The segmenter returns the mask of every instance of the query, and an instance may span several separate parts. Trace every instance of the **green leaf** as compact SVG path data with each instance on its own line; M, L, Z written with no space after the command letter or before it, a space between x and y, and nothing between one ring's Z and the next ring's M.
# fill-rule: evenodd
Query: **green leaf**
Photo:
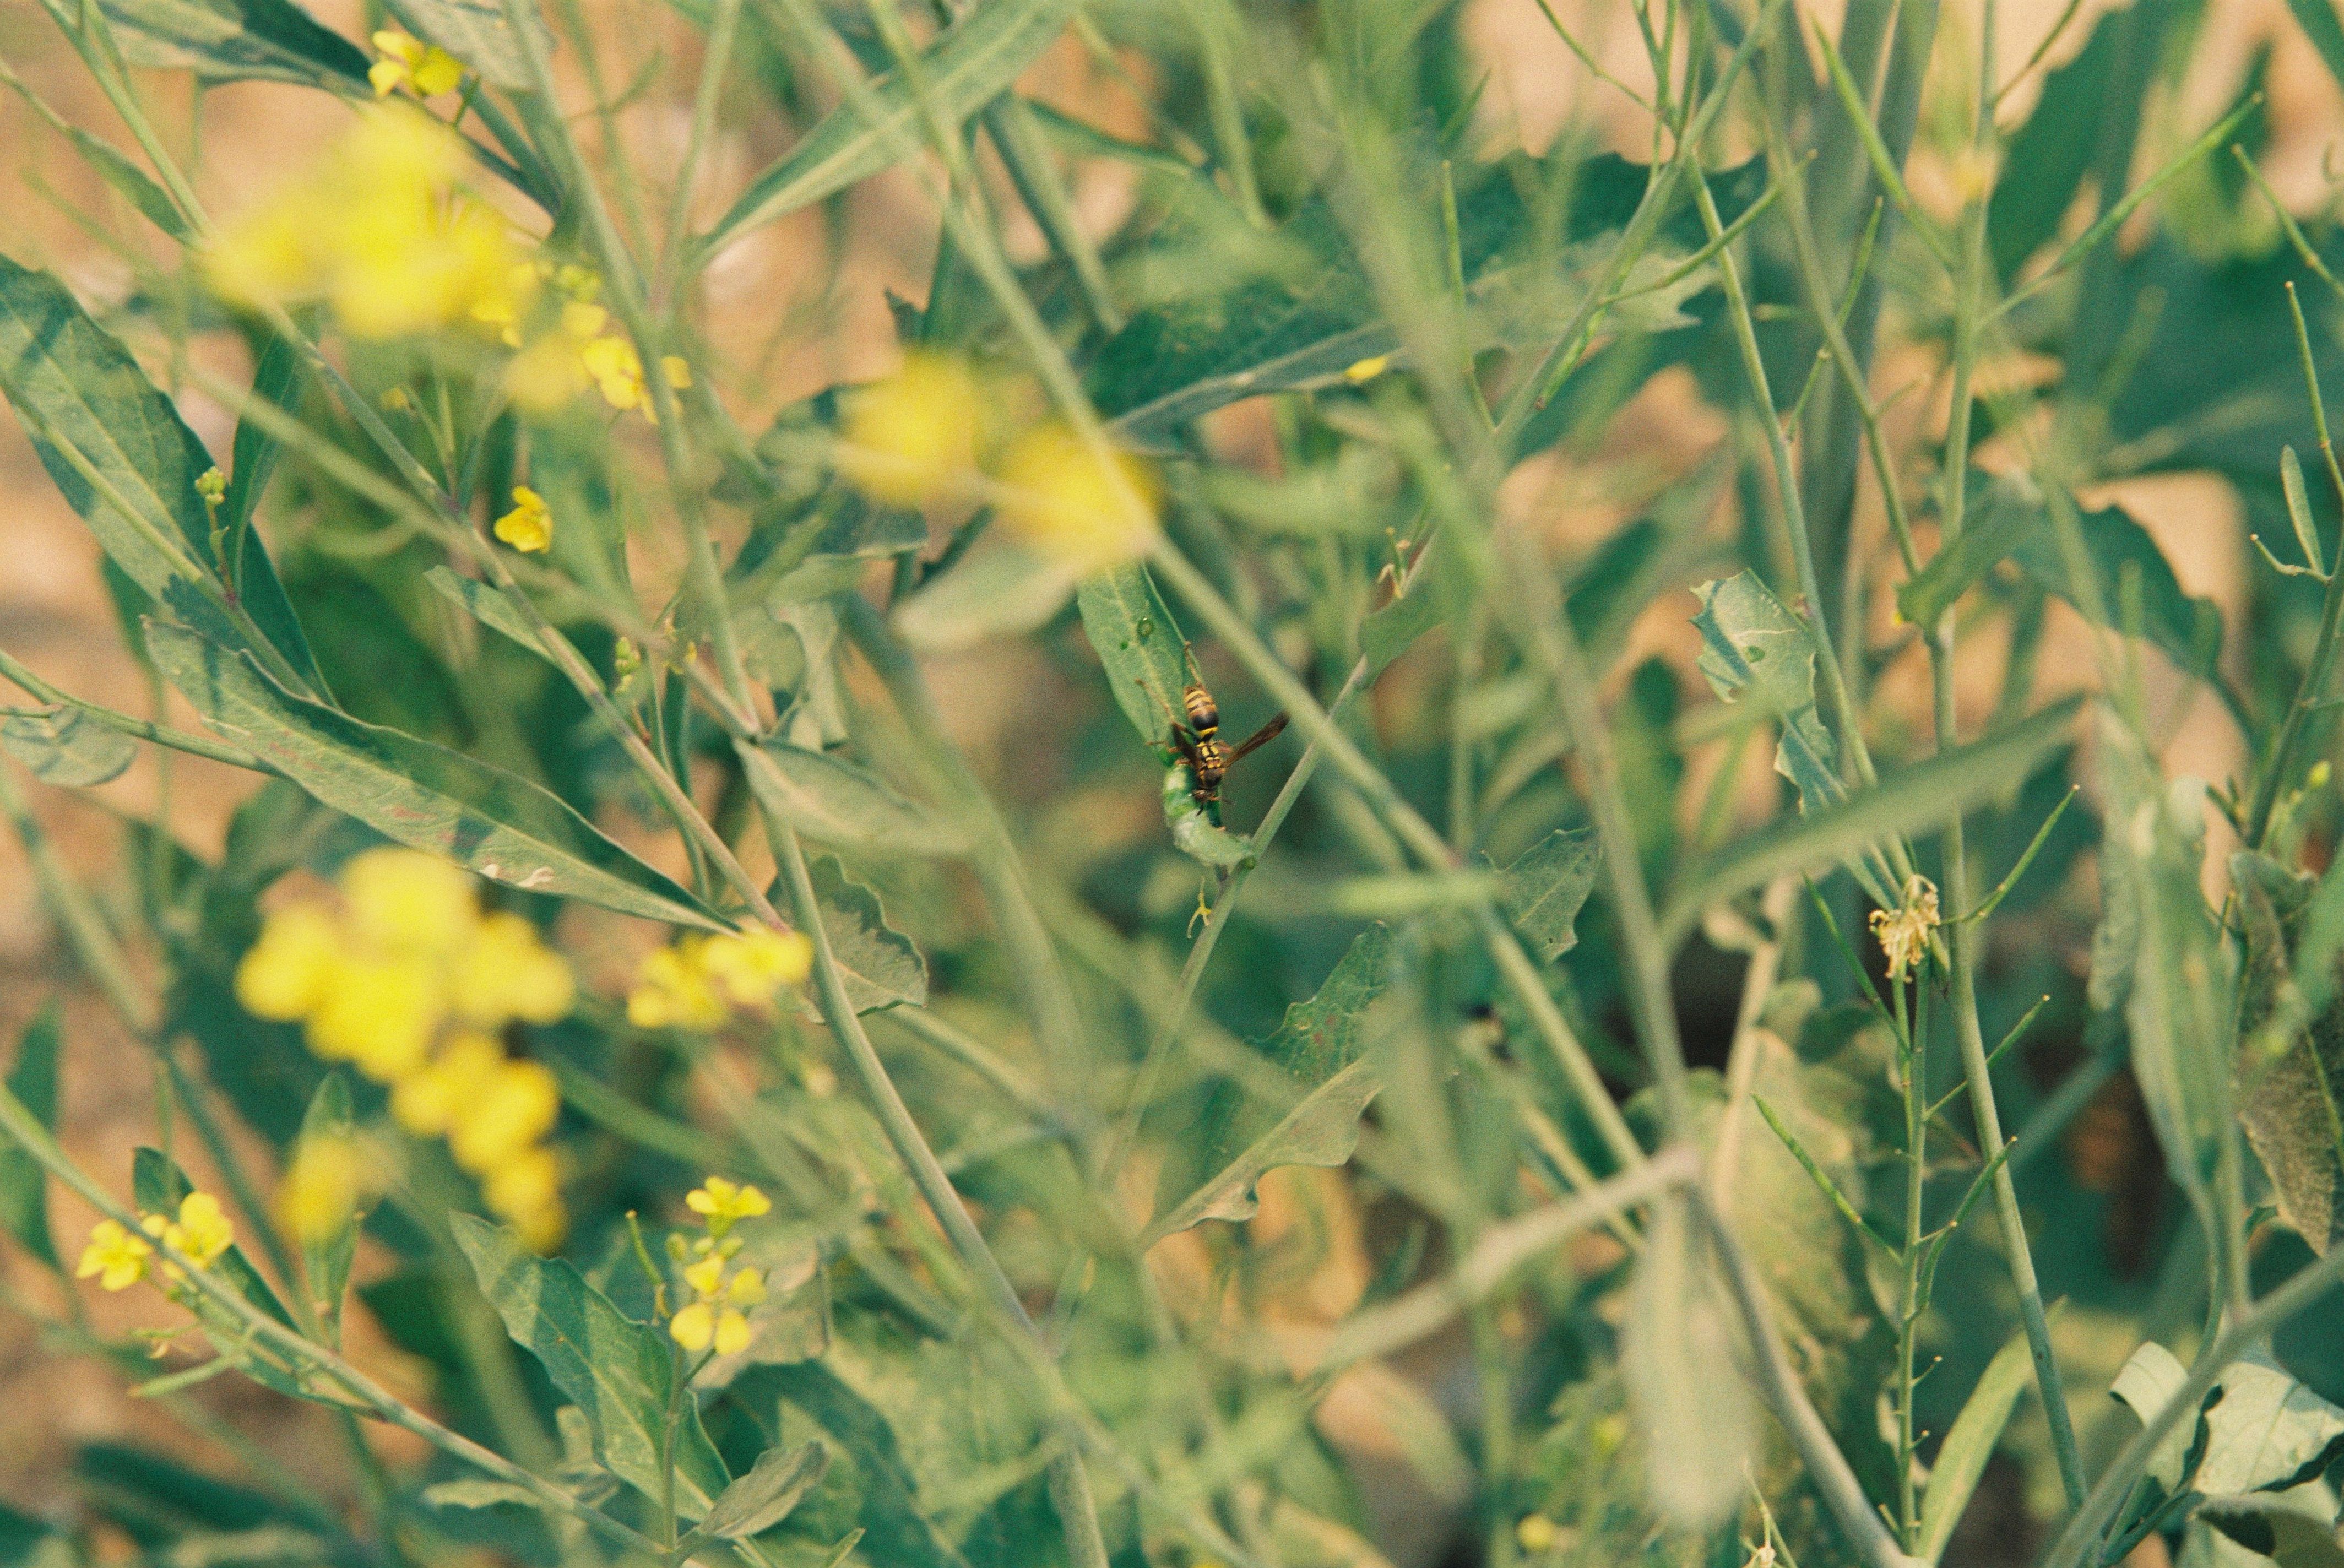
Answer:
M2238 1069L2239 1118L2270 1180L2280 1218L2323 1255L2344 1231L2344 1007L2329 994L2306 1027L2291 1002L2301 938L2314 903L2313 883L2259 854L2233 855L2230 868L2244 931L2244 998Z
M1732 578L1712 582L1694 589L1701 606L1693 621L1703 644L1696 662L1716 694L1728 703L1750 701L1782 730L1775 758L1776 771L1796 785L1803 814L1845 801L1848 791L1836 772L1834 745L1815 705L1815 645L1807 629L1793 617L1753 572L1745 570ZM1892 907L1900 902L1894 892L1894 879L1875 841L1851 845L1846 856L1848 866L1877 904Z
M2344 84L2344 23L2340 23L2331 0L2288 0L2288 8L2312 44L2332 76L2340 84Z
M1187 1189L1147 1227L1148 1243L1208 1219L1244 1220L1257 1210L1256 1185L1263 1174L1282 1165L1339 1166L1348 1159L1357 1142L1359 1119L1383 1085L1364 1050L1364 1017L1389 979L1389 932L1377 924L1358 936L1312 998L1290 1006L1278 1030L1255 1047L1258 1055L1292 1083L1296 1096L1288 1106L1267 1105L1233 1078L1217 1084L1165 1171L1167 1192Z
M45 1172L30 1152L11 1141L0 1144L0 1227L48 1268L63 1271L49 1224ZM61 1044L60 1012L54 999L40 1009L20 1036L16 1057L7 1077L7 1087L43 1127L54 1133L56 1123L58 1066Z
M888 926L879 899L874 891L849 878L836 857L821 856L811 859L808 871L834 951L844 975L847 994L858 1014L905 1004L924 1007L929 991L926 966L915 945ZM803 1004L809 1016L819 1017L810 1001Z
M232 531L253 518L281 450L281 442L253 419L239 418L231 443L231 470L220 510L220 522ZM256 363L251 390L253 398L275 409L291 410L296 407L296 390L303 353L290 339L271 335ZM253 570L258 547L253 536L247 536L242 571ZM265 570L265 558L258 564Z
M899 73L891 71L870 81L866 96L874 113L866 119L862 104L853 100L834 110L756 179L701 242L699 251L709 256L747 230L819 201L899 162L906 150L927 145L921 105ZM1074 0L993 0L945 30L921 56L919 76L927 100L950 126L965 120L1003 92L1057 37L1076 7Z
M442 562L425 571L424 581L439 594L486 627L495 631L533 654L543 657L545 651L525 618L501 589L460 574Z
M2043 757L2064 742L2080 702L2071 698L1995 733L1891 774L1838 804L1750 833L1685 871L1662 914L1662 935L1672 945L1690 930L1702 911L1781 875L1818 871L1889 836L1921 833L2016 789Z
M1192 666L1181 630L1144 566L1132 563L1084 579L1076 595L1086 638L1099 656L1117 705L1144 741L1163 752L1169 747L1169 727L1181 713L1181 695L1192 678Z
M120 775L136 757L136 745L129 737L94 720L84 709L60 706L45 711L14 713L0 721L0 746L44 782L65 788L84 788L102 784Z
M1917 1555L1926 1563L1938 1562L1975 1491L2023 1392L2031 1385L2032 1369L2030 1348L2023 1332L2009 1339L1994 1356L1956 1417L1933 1462L1923 1498Z
M1968 529L1897 591L1899 613L1915 626L1933 627L1945 611L2007 557L2022 579L2083 609L2073 595L2053 522L2040 495L2024 481L1998 477L1985 482ZM2221 643L2220 613L2211 602L2187 595L2154 538L2119 506L2077 512L2080 528L2112 630L2125 631L2123 606L2127 582L2137 582L2144 638L2193 673L2209 673Z
M359 1216L354 1209L330 1234L299 1237L303 1278L315 1310L335 1343L338 1344L341 1312L356 1250ZM306 1111L299 1136L299 1145L320 1147L337 1143L347 1144L352 1136L354 1118L349 1078L337 1067L323 1077Z
M655 1329L627 1319L566 1261L541 1258L520 1246L509 1230L460 1212L451 1217L454 1236L511 1338L536 1356L557 1388L583 1411L602 1465L655 1502L662 1495L664 1447L675 1372L669 1344ZM674 1431L674 1485L678 1511L688 1519L701 1519L731 1481L701 1424L695 1405L687 1400Z
M54 126L68 137L79 154L124 200L172 238L184 245L193 245L197 239L173 199L143 168L111 145L68 123L59 122Z
M1508 865L1503 870L1499 902L1512 926L1541 956L1550 962L1576 946L1575 920L1593 888L1601 861L1601 850L1593 828L1575 830L1557 829Z
M217 80L266 79L336 90L366 84L367 56L342 35L323 26L291 0L100 0L128 62L149 67L187 70ZM76 27L76 0L44 0L53 15L70 30Z
M2176 1428L2152 1458L2147 1472L2170 1492L2184 1482L2207 1495L2282 1492L2318 1479L2344 1452L2344 1411L2316 1393L2260 1351L2252 1351L2225 1368L2202 1411L2202 1445L2184 1426ZM2112 1383L2111 1392L2146 1423L2156 1416L2183 1383L2187 1372L2171 1353L2153 1341L2139 1346ZM2184 1478L2187 1451L2203 1446L2198 1465Z
M2136 1349L2110 1383L2109 1396L2127 1405L2145 1425L2154 1420L2187 1382L2187 1370L2164 1345L2146 1340ZM2170 1492L2181 1483L2187 1454L2194 1441L2187 1423L2181 1423L2167 1434L2146 1464L2145 1472Z
M214 463L206 449L119 341L97 325L57 280L0 256L0 386L24 422L45 468L113 562L143 592L180 621L227 646L248 646L247 634L221 606L225 592L210 564L211 521L195 483ZM278 656L306 681L316 683L316 665L280 582L256 539L248 551L241 583L241 605Z
M2093 28L2085 47L2071 59L2046 74L2036 106L2011 139L1988 205L1987 230L1996 276L2006 285L2027 258L2055 237L2099 152L2099 128L2108 110L2105 96L2125 30L2138 24L2130 11L2104 15Z
M693 1533L708 1539L738 1540L757 1534L782 1522L826 1474L832 1459L828 1447L817 1440L793 1450L773 1448L761 1454L751 1470L732 1483L709 1510Z
M1673 1195L1653 1205L1643 1249L1632 1277L1622 1339L1621 1369L1643 1443L1647 1487L1654 1509L1663 1521L1689 1530L1706 1531L1728 1516L1743 1495L1757 1434L1753 1401L1738 1369L1736 1338L1709 1249L1695 1234L1682 1199Z
M1005 544L977 550L906 598L891 614L892 625L909 646L930 652L959 652L995 638L1017 635L1039 630L1056 617L1076 590L1076 580L1063 568L1016 546Z
M478 73L484 84L508 91L527 90L532 82L520 42L515 36L503 7L493 0L388 0L388 9L414 35L438 46Z
M797 831L819 842L915 855L950 855L965 848L965 836L924 808L908 800L875 774L845 760L773 740L760 745L736 744L750 786L763 807Z
M2331 1517L2332 1506L2323 1509L2319 1499L2284 1499L2258 1493L2247 1495L2229 1494L2206 1497L2198 1506L2195 1520L2258 1557L2268 1558L2279 1568L2344 1568L2344 1543Z
M530 892L571 897L643 918L707 929L723 928L695 897L609 839L565 803L539 786L475 759L294 696L268 679L248 655L229 651L191 632L150 620L146 630L156 662L218 733L264 757L320 802L359 820L397 842L444 856L484 876Z

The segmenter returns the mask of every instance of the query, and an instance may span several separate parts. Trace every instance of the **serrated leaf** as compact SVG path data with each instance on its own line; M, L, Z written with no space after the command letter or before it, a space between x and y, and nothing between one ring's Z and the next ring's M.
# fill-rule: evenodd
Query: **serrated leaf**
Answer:
M49 1224L45 1173L29 1151L11 1141L0 1141L0 1226L35 1257L53 1270L63 1270ZM53 1000L43 1007L23 1031L6 1084L9 1089L43 1128L54 1132L56 1125L58 1064L61 1047L60 1011Z
M1132 564L1103 572L1082 581L1076 596L1086 637L1100 658L1116 703L1143 740L1160 751L1168 747L1169 727L1181 712L1181 693L1193 676L1181 629L1143 565Z
M1499 901L1514 930L1544 959L1551 962L1576 945L1575 920L1593 888L1601 863L1601 850L1593 828L1575 830L1557 829L1509 864L1502 871Z
M1337 1166L1347 1160L1357 1142L1359 1119L1383 1085L1364 1048L1364 1017L1388 984L1390 937L1379 924L1359 935L1311 999L1290 1005L1278 1030L1253 1048L1293 1084L1296 1097L1288 1107L1266 1104L1232 1078L1217 1085L1164 1174L1189 1184L1147 1229L1149 1242L1208 1219L1243 1220L1256 1210L1255 1185L1268 1170L1288 1165Z
M336 90L366 84L368 57L346 38L322 25L291 0L100 0L126 59L133 65L167 69L186 69L216 80L266 79ZM53 15L70 30L76 26L75 0L44 0Z
M925 1006L928 979L924 960L912 941L888 926L877 894L848 877L837 858L820 855L810 860L809 874L834 955L844 973L847 995L858 1014L905 1004ZM819 1017L810 1001L803 1004L809 1017Z
M324 1234L298 1236L304 1281L319 1319L327 1325L328 1333L338 1344L342 1307L356 1251L359 1216L354 1207L338 1224ZM321 1148L338 1144L347 1146L353 1135L354 1117L349 1077L338 1067L322 1078L305 1114L297 1147Z
M674 1391L672 1361L668 1344L653 1328L628 1320L565 1260L541 1258L521 1247L508 1229L463 1213L450 1217L455 1239L513 1340L533 1353L555 1385L584 1413L602 1465L655 1502L662 1495L668 1413ZM674 1434L673 1476L678 1512L690 1520L701 1519L731 1481L700 1422L695 1405L687 1400Z
M1923 1499L1916 1555L1926 1563L1938 1563L1995 1449L2022 1393L2031 1385L2032 1369L2030 1347L2023 1331L2008 1340L1995 1355L1963 1405L1933 1461Z
M1663 935L1672 940L1690 929L1701 912L1783 875L1813 874L1890 836L1922 833L2017 789L2042 758L2065 742L2080 703L2072 698L1971 743L1917 763L1826 809L1785 820L1736 839L1729 847L1689 867L1672 890L1662 919Z
M782 1522L824 1476L831 1463L830 1449L817 1440L793 1450L773 1448L761 1454L750 1471L732 1482L710 1509L694 1533L712 1539L738 1540L756 1534Z
M56 279L0 256L0 387L23 420L45 470L113 562L138 589L180 621L228 647L246 646L246 633L221 608L222 589L210 564L210 519L195 483L214 464L207 450L120 342L96 324ZM240 566L240 602L273 649L306 683L318 683L317 670L294 612L255 534ZM190 573L201 573L211 584L207 592Z
M44 782L65 788L86 788L107 783L126 771L136 756L136 745L129 737L94 720L83 709L61 706L44 712L12 714L0 722L0 746Z
M877 775L848 761L771 740L763 745L735 744L752 789L762 806L799 832L819 842L908 855L945 855L956 854L966 846L964 836L930 812L903 796Z
M706 929L723 928L695 897L609 839L564 802L535 784L465 755L292 695L269 679L250 658L180 628L150 620L147 638L157 663L219 733L259 754L313 796L398 842L449 858L485 877L529 891L570 897L648 919Z
M1681 1197L1656 1201L1632 1281L1622 1338L1621 1368L1632 1411L1642 1436L1648 1495L1662 1521L1691 1531L1708 1530L1728 1516L1742 1498L1757 1437L1753 1401L1741 1374L1736 1341L1710 1253L1696 1235Z
M748 230L817 202L897 163L906 149L927 145L922 104L898 71L874 77L865 88L871 114L853 100L834 110L754 181L697 247L702 256L711 255ZM1003 92L1056 38L1076 9L1075 0L996 0L977 7L938 36L921 55L919 75L926 102L951 126L965 120Z

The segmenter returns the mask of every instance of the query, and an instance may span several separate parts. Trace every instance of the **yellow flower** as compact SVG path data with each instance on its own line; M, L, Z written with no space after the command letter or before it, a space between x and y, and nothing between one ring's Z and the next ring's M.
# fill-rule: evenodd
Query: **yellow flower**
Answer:
M1355 385L1362 384L1379 376L1389 367L1389 355L1378 355L1359 360L1347 367L1343 373L1346 379Z
M682 356L671 354L662 356L660 361L662 373L670 387L676 389L685 389L693 384L689 362Z
M313 1052L329 1060L348 1060L379 1081L394 1081L422 1065L444 1010L444 991L437 966L414 956L347 958L340 966L335 982L308 1022L307 1037Z
M504 1061L477 1087L473 1095L457 1108L448 1137L451 1151L460 1166L477 1174L488 1173L521 1152L554 1126L560 1112L559 1083L549 1069L533 1061Z
M685 1203L690 1209L704 1218L712 1237L721 1237L741 1219L763 1216L771 1211L771 1201L753 1185L733 1183L719 1176L710 1175L702 1187L687 1193Z
M962 361L935 354L914 353L894 375L855 391L846 410L838 466L847 478L872 498L886 505L911 508L939 501L967 484L975 474L982 419L982 397L975 379Z
M1137 559L1147 551L1157 532L1157 495L1151 471L1137 459L1122 452L1101 453L1069 428L1055 422L1034 429L1017 440L1005 456L999 477L1002 491L998 513L1007 528L1033 550L1085 575Z
M76 1270L76 1278L98 1277L101 1288L110 1292L124 1290L145 1277L153 1249L145 1237L129 1230L116 1220L106 1219L99 1221L93 1229Z
M468 158L460 137L412 106L384 105L362 110L353 125L305 175L224 226L203 262L212 288L229 301L263 309L328 299L350 332L362 338L387 338L459 323L483 310L490 317L514 312L513 293L524 257L510 226L491 207L456 187Z
M743 1269L734 1274L723 1291L726 1299L736 1306L746 1308L761 1304L766 1298L766 1282L763 1271L753 1269Z
M560 1167L558 1157L549 1148L533 1145L509 1155L485 1175L482 1192L490 1209L510 1219L524 1219L559 1207Z
M315 1243L330 1239L349 1225L370 1174L366 1158L356 1140L340 1135L304 1138L298 1145L279 1181L276 1211L288 1230L301 1243Z
M568 1015L574 1001L575 987L571 967L561 956L545 946L528 919L507 910L484 915L470 943L455 958L451 977L451 1003L459 1018L493 1029L515 1019L534 1024L550 1024Z
M812 943L802 933L779 931L761 926L735 934L721 934L709 937L700 949L701 970L741 1007L768 1006L781 988L803 983L812 969Z
M512 492L515 507L496 520L493 526L495 536L520 552L542 552L549 549L553 532L553 521L550 510L539 492L526 486L515 486Z
M1543 1553L1552 1548L1560 1537L1559 1528L1552 1520L1542 1514L1534 1512L1524 1516L1518 1522L1516 1532L1517 1540L1525 1552L1534 1554Z
M708 1348L714 1337L715 1319L713 1309L704 1301L695 1301L679 1310L670 1321L670 1332L672 1339L687 1351L696 1353Z
M628 996L627 1014L630 1023L641 1028L671 1027L712 1028L724 1023L727 1008L699 962L703 941L689 936L672 946L660 948L646 956L638 970L636 984Z
M460 1108L474 1102L483 1086L493 1077L504 1059L502 1049L493 1038L470 1030L455 1034L429 1065L396 1081L389 1104L394 1119L406 1130L421 1138L441 1135L453 1124Z
M1885 956L1887 975L1892 979L1900 979L1919 965L1927 953L1931 933L1942 923L1937 890L1929 880L1916 873L1909 876L1903 890L1903 904L1894 911L1874 910L1869 921Z
M297 905L276 911L266 916L259 937L245 954L235 973L235 991L239 1003L255 1017L279 1021L299 1020L316 1009L331 984L340 964L340 946L332 920L315 905Z
M728 1308L720 1311L713 1338L713 1347L719 1355L734 1355L746 1349L753 1337L752 1328L745 1315L737 1310Z
M183 1197L176 1220L151 1215L142 1221L148 1234L157 1238L198 1268L207 1268L229 1249L234 1239L233 1229L214 1196L196 1189ZM175 1264L164 1264L166 1276L175 1280L181 1278Z
M621 336L607 335L591 338L577 350L581 364L598 385L601 396L611 408L618 410L642 410L648 419L652 416L640 357L633 345Z
M402 86L411 86L418 96L428 98L452 90L460 84L465 69L463 64L435 46L427 45L402 31L389 29L374 33L371 42L381 56L370 67L368 75L378 97L387 96Z
M712 1254L683 1269L683 1279L697 1295L703 1298L714 1298L722 1290L726 1259Z
M440 954L450 951L470 938L477 919L474 885L470 875L436 856L406 848L384 847L368 850L347 862L338 877L353 932L361 941L389 953Z

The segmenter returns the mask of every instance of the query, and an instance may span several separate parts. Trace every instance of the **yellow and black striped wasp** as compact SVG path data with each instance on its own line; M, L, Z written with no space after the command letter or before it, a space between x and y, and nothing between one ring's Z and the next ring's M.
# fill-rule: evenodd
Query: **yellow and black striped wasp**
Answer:
M1181 715L1171 717L1160 694L1156 693L1158 704L1166 706L1170 722L1168 743L1190 773L1193 796L1198 805L1217 816L1222 782L1237 763L1281 733L1289 721L1284 712L1275 715L1235 748L1219 738L1220 716L1216 701L1204 683L1191 652L1187 659L1192 678L1181 691Z

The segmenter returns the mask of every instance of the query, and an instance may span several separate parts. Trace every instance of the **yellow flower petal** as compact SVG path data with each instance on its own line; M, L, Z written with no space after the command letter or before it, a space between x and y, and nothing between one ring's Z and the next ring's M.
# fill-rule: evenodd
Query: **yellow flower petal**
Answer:
M341 936L326 913L313 905L294 905L271 913L264 922L260 937L240 960L235 976L235 991L240 1005L256 1017L280 1021L298 1021L315 1010L332 984L340 961Z
M838 465L846 477L873 499L892 506L916 507L940 500L974 480L982 423L982 397L975 378L960 360L925 353L912 355L893 376L858 389L848 402Z
M1069 427L1053 422L1027 432L1008 450L1001 469L999 515L1008 530L1036 552L1086 574L1139 558L1157 533L1157 491L1149 469L1129 454L1110 451L1104 456Z
M721 1355L734 1355L746 1349L753 1338L751 1327L743 1313L727 1309L719 1317L713 1338L713 1348Z
M495 536L518 551L524 552L542 552L550 548L553 533L553 519L541 494L529 487L516 486L513 491L514 509L497 519L493 526Z
M674 1341L688 1351L696 1353L708 1348L715 1335L715 1320L713 1310L703 1302L694 1302L681 1309L671 1320L669 1331Z

